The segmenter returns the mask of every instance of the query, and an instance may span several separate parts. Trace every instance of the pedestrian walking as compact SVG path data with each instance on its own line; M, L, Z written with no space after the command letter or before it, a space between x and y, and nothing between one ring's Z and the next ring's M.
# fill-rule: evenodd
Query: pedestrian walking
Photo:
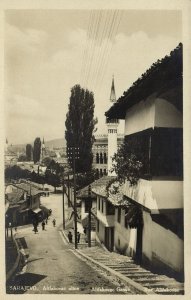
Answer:
M54 218L52 222L54 227L55 227L56 223L56 220Z
M34 228L35 229L33 229L35 234L38 232L37 225L35 223Z
M42 226L42 230L45 230L45 221L43 219Z
M77 232L77 241L79 244L80 240L80 234L81 233Z
M68 235L68 239L71 244L72 242L72 236L73 238L71 231L69 231Z

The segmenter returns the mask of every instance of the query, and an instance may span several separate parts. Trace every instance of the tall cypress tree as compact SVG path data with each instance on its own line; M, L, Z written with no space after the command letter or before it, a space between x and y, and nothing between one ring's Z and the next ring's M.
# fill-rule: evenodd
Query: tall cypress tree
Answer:
M26 147L26 156L28 161L31 161L32 159L32 145L31 144L27 144Z
M33 154L33 158L34 162L35 163L39 161L40 161L41 149L41 141L39 137L37 137L34 142Z
M79 158L76 162L76 172L87 172L91 170L93 158L92 147L94 140L94 135L93 135L97 121L94 117L94 97L93 93L88 90L84 90L80 85L75 85L71 90L70 102L68 108L69 109L66 118L65 126L66 126L65 136L67 144L67 147L79 147ZM72 162L69 162L71 166L72 168Z

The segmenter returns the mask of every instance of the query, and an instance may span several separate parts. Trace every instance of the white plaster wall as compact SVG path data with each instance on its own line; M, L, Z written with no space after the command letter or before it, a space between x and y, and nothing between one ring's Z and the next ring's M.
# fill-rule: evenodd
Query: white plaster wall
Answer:
M166 100L162 98L157 98L153 95L143 101L142 101L132 107L126 112L125 125L125 135L129 135L149 128L158 127L182 128L183 125L182 114L181 112L177 110L175 106Z
M99 233L96 228L96 234L98 237L99 241L104 243L105 241L105 228L104 223L103 225L100 221L99 224Z
M81 219L83 219L89 214L85 212L85 202L83 199L81 202ZM93 200L95 201L92 201L92 208L96 208L97 206L97 200Z
M141 131L149 128L154 127L155 115L155 110L154 97L149 97L146 101L142 101L132 107L126 112L125 125L125 135L127 135Z
M136 229L130 229L129 227L127 228L123 225L125 225L124 219L125 215L125 211L123 209L121 212L121 223L118 223L117 220L117 212L118 210L116 208L115 213L115 217L114 232L115 230L114 238L114 242L115 250L125 250L125 254L129 256L132 256L134 252L135 254L136 248L136 239L137 233ZM118 240L120 240L120 244L119 246Z
M157 98L155 102L155 126L158 127L163 127L178 128L182 128L183 126L183 118L182 113L178 110L177 110L175 106L164 99L158 98Z
M123 191L124 195L125 195L151 210L165 209L174 208L183 208L183 181L163 180L154 180L150 181L142 179L140 179L136 186L129 186L129 182L125 182Z
M113 227L114 225L114 215L109 215L107 216L103 214L98 210L97 211L97 217L105 226L109 227Z
M152 190L153 198L156 199L157 205L158 208L162 208L166 209L171 208L183 208L183 181L170 181L165 180L165 181L152 180Z
M142 252L148 259L152 260L152 231L153 233L152 227L153 223L151 218L150 213L143 211L143 225L144 223L143 230L142 248ZM158 237L159 239L159 236Z
M81 203L81 219L84 219L88 214L89 213L85 213L85 203L83 200Z
M169 230L166 229L154 222L153 221L152 228L152 237L153 241L152 246L153 256L155 255L160 258L161 261L169 266L173 269L179 272L183 270L184 262L184 252L183 241L179 237Z

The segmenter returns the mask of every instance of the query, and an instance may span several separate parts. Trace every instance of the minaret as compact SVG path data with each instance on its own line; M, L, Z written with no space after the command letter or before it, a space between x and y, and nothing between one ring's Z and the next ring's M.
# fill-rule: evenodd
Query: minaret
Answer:
M111 119L107 118L106 121L108 129L108 176L116 176L116 174L115 172L111 172L112 166L113 165L112 158L114 155L114 153L117 153L117 130L119 122L119 120L117 119ZM114 77L113 75L112 82L110 97L110 101L113 105L114 102L116 102L116 98L114 82Z

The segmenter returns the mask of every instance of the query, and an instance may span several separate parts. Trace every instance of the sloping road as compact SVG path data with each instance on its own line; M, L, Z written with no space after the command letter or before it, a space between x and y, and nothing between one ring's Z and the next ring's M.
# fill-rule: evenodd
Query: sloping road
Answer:
M52 196L42 198L42 204L52 209L53 212L44 231L40 226L36 235L32 230L32 226L18 229L17 238L24 238L29 249L29 257L24 273L17 275L13 282L9 284L7 292L10 293L20 294L25 293L47 294L51 293L56 294L68 293L66 294L95 293L111 294L115 293L116 287L108 278L77 257L69 245L64 240L62 233L59 229L61 224L62 216L62 199L61 195L50 195ZM54 217L57 222L56 227L53 227L52 221ZM133 292L128 289L126 293L130 294Z

